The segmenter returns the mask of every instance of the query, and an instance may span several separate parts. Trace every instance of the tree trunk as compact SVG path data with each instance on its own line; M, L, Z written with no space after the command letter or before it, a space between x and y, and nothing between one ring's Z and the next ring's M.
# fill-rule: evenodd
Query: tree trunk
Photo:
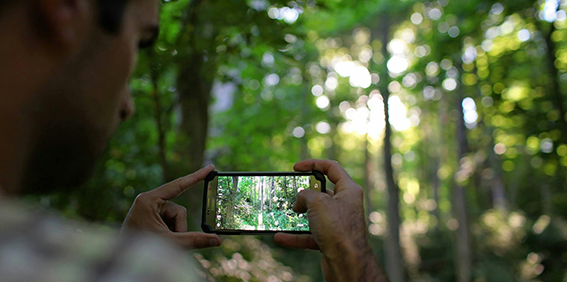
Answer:
M270 212L272 209L273 196L274 190L274 178L272 177L271 176L270 192L268 197L269 203L268 208Z
M258 192L259 186L259 182L260 180L258 178L254 178L254 194L253 199L254 207L258 204L259 190Z
M339 147L334 140L337 138L339 125L343 118L339 115L335 115L332 111L327 111L327 119L331 127L329 134L330 141L330 145L327 149L325 153L328 159L333 160L337 160L339 156L338 155L338 151ZM339 106L335 101L339 99L330 99L330 108L333 109Z
M339 122L338 120L335 122L330 122L331 126L331 130L329 133L329 137L331 140L331 144L327 150L327 153L328 159L333 160L337 160L338 158L338 147L335 142L336 137L337 139Z
M264 206L264 191L265 181L265 177L261 177L260 184L259 189L260 187L260 211L258 219L258 229L262 230L264 226L263 222Z
M505 183L503 177L502 167L501 162L499 158L496 154L494 150L495 144L494 145L493 131L495 130L488 128L488 136L490 136L490 145L488 149L489 158L490 166L494 173L493 177L489 180L492 201L493 207L499 210L503 211L507 211L508 207L508 202L506 196L505 187Z
M552 38L553 33L556 31L555 23L551 23L549 32L545 33L541 27L543 22L539 21L537 26L542 34L545 34L545 41L548 49L546 53L549 73L552 79L550 87L552 97L551 98L560 116L558 122L559 128L562 132L560 140L563 143L567 143L567 114L565 110L565 103L562 91L561 90L561 83L559 79L559 71L555 63L557 58L557 47ZM544 186L549 185L550 182L553 183L554 179L560 183L564 184L566 180L562 175L561 172L557 172L554 177L551 177L549 182L545 183ZM551 204L543 209L548 209L547 213L551 215L552 210L551 201L549 201ZM548 186L542 189L549 191L549 197L551 197L551 190ZM560 162L560 157L557 155L552 156ZM542 194L545 202L548 193ZM557 9L560 9L561 5L560 1L557 1L558 3Z
M205 147L208 132L210 93L212 88L213 80L209 74L204 74L207 70L203 67L202 56L199 54L194 54L189 62L186 62L180 66L180 73L177 80L182 114L181 129L187 140L185 147L184 157L189 163L187 169L189 171L196 171L203 166Z
M443 99L441 105L438 110L439 118L438 124L440 127L437 133L438 135L436 139L436 143L438 147L435 149L437 152L437 156L434 162L433 180L434 200L436 204L434 211L434 213L437 219L437 225L438 230L441 224L441 217L439 205L440 198L439 195L439 190L441 186L441 180L438 174L440 167L443 161L444 153L443 148L445 148L444 139L444 131L448 124L449 116L444 105Z
M163 124L163 116L162 107L160 99L158 82L159 76L157 69L157 67L152 66L150 72L153 90L152 93L152 97L154 102L155 110L155 117L158 135L158 153L160 165L162 166L163 172L163 180L166 182L173 180L174 176L167 161L166 154L167 151L165 141L165 130ZM149 56L152 57L153 53Z
M253 179L255 178L252 178L252 187L250 187L250 192L249 196L250 200L250 204L253 205L253 195L254 187L253 189L254 185L254 181Z
M294 194L297 193L297 176L293 176L293 188L294 188L293 192Z
M181 153L182 163L183 170L176 173L176 177L197 171L203 166L208 132L210 95L213 83L212 75L216 71L211 69L212 67L210 62L204 63L202 54L197 53L189 55L190 59L184 62L180 62L179 69L179 74L177 80L179 100L182 113L179 136L183 139L178 144L178 149ZM188 214L198 214L200 201L203 196L203 189L191 189L181 196L188 202ZM199 226L200 221L198 217L194 217L193 222L194 226Z
M565 107L563 95L561 89L559 78L559 71L555 63L556 57L557 47L555 43L552 39L552 35L556 30L554 23L550 23L550 30L546 32L542 30L542 23L538 21L538 28L542 34L544 34L546 44L548 49L546 53L548 71L551 78L550 85L551 99L553 100L554 104L560 115L558 123L562 132L562 136L561 140L567 143L567 127Z
M438 173L440 167L443 144L442 143L443 130L445 127L445 119L443 110L444 106L439 106L436 116L428 110L422 107L422 125L424 136L424 152L425 150L424 158L432 165L427 165L427 167L424 171L426 175L425 178L431 185L435 206L431 213L437 221L435 225L436 229L439 230L441 219L439 207L439 190L441 183Z
M311 89L309 84L305 78L302 85L304 90L301 94L301 106L301 118L302 126L306 129L305 125L310 122L308 117L311 115L310 98ZM299 139L301 145L300 150L300 154L299 156L300 160L306 160L311 158L310 155L308 144L307 129L305 131L305 135ZM302 69L302 75L307 75L304 66ZM302 65L305 66L305 64Z
M550 215L548 216L553 217L553 197L550 186L547 182L545 182L540 185L538 190L540 191L541 199L542 210L543 214Z
M339 150L340 148L335 141L337 139L338 135L338 131L339 121L337 117L334 117L329 119L329 121L331 125L331 130L329 134L329 137L331 141L331 145L329 147L326 152L328 159L338 161L339 157ZM329 181L328 180L326 189L329 190L334 190L335 185L331 182Z
M385 132L383 152L383 157L388 194L387 214L388 222L388 229L386 249L386 268L391 281L394 282L402 282L406 280L403 259L401 254L400 241L400 228L401 220L399 210L399 188L394 178L394 173L392 163L392 147L391 143L392 133L392 128L389 119L389 107L388 103L390 95L388 88L389 80L389 73L387 67L387 63L390 57L387 47L390 37L390 24L388 16L382 15L380 31L382 46L382 53L384 57L384 61L380 75L381 79L380 86L380 91L383 96L385 116Z
M365 180L364 184L365 206L366 219L368 222L371 213L374 211L371 200L371 195L370 195L373 190L373 183L371 178L372 166L372 160L371 155L369 149L369 142L368 138L370 137L366 134L364 149L365 151Z
M531 157L525 153L522 153L519 159L519 166L515 170L512 175L511 179L509 182L509 204L511 209L517 209L517 203L516 205L518 191L522 182L525 178L525 176L530 168L529 159L530 161Z
M284 193L286 200L288 199L287 184L287 176L284 176Z
M456 256L457 264L457 282L469 282L471 278L471 256L470 235L469 231L467 207L466 192L466 187L463 186L455 182L455 186L453 198L453 209L458 225L456 234L457 252ZM459 163L468 154L468 147L462 102L463 98L463 88L460 82L455 94L455 107L459 116L457 118L456 131L458 143L458 159ZM463 73L462 66L459 63L458 67L459 73Z
M234 193L237 194L238 194L239 190L238 183L239 181L238 176L234 176L232 177L233 185Z
M177 62L178 73L176 78L178 101L181 111L180 135L181 140L177 143L176 152L180 153L182 170L171 173L175 178L196 171L202 167L204 160L205 146L208 132L210 95L217 66L213 55L209 54L206 61L201 46L195 46L204 24L199 16L204 0L191 0L183 16L182 31L177 40L177 46L189 46L179 50ZM203 192L203 189L191 189L182 195L187 204L189 214L198 214ZM199 217L194 217L192 225L199 226L200 222Z
M227 184L229 185L229 193L225 196L228 198L228 202L225 208L227 209L227 221L229 229L233 229L235 227L234 216L233 218L234 210L234 206L235 202L234 199L236 194L235 191L237 186L235 186L234 178L233 176L233 181L227 180ZM230 187L231 185L232 183L232 187Z

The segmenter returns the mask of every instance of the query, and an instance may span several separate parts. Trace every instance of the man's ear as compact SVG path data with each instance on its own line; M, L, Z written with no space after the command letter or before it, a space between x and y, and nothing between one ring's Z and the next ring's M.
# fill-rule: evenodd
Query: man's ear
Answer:
M45 33L44 37L49 45L59 52L68 53L73 53L81 49L85 42L90 31L94 16L94 10L93 1L87 0L37 0L39 3L36 10L40 19L40 25L39 29Z

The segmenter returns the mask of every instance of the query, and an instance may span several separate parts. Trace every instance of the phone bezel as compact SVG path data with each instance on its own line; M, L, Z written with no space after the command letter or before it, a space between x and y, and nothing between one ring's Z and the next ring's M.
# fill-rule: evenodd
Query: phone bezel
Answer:
M318 171L302 172L223 172L213 171L205 178L204 185L203 203L202 210L202 222L201 226L203 231L206 233L213 233L223 235L265 235L278 233L303 234L311 234L310 231L279 231L268 230L264 231L252 230L214 230L206 221L207 212L208 204L207 206L208 192L208 185L216 176L314 176L321 184L321 192L326 194L326 179L323 173Z

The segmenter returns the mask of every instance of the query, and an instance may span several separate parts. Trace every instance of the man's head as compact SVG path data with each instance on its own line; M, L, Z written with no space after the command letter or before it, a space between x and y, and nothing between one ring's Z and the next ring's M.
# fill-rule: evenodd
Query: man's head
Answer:
M9 189L24 193L76 186L84 182L91 173L94 161L102 152L111 134L120 122L134 113L133 105L128 89L128 83L139 48L150 45L157 38L159 0L0 0L0 38L9 38L6 42L0 42L0 88L0 99L12 108L0 108L2 117L13 117L13 122L19 122L24 128L17 128L5 121L0 121L0 134L15 134L14 139L21 136L20 144L15 144L23 153L24 142L26 152L13 162L21 161L22 171L18 179L10 182L18 184ZM0 147L10 143L8 138L0 139ZM10 177L0 173L0 183L11 181L1 179ZM8 164L0 164L1 168Z

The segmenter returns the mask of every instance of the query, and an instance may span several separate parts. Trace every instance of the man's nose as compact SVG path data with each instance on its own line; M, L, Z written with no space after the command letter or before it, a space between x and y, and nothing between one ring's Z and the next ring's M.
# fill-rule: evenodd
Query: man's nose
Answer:
M124 97L121 103L120 114L122 121L124 121L130 118L135 112L135 105L132 98L130 88L128 85L124 90L125 92L123 96Z

